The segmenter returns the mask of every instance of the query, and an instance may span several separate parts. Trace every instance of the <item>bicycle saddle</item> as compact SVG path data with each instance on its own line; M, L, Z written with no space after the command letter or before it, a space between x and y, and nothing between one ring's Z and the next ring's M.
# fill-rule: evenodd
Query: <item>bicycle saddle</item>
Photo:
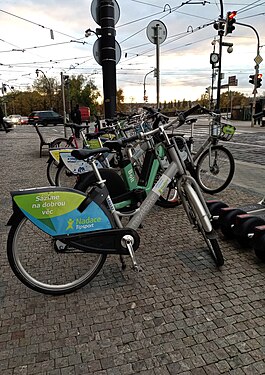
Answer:
M106 147L101 147L103 148L89 149L75 149L71 152L71 156L72 156L79 160L84 160L94 155L103 153L107 152L108 154L110 151L110 149Z

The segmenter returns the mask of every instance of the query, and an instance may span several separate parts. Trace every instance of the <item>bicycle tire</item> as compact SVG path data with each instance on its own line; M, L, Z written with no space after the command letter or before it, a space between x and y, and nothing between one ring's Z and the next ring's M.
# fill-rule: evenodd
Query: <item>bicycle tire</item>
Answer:
M118 197L127 192L127 189L124 182L120 176L113 170L109 168L101 168L100 173L101 177L105 180L105 184L112 199ZM96 186L98 181L93 171L88 173L81 175L76 184L74 188L87 194Z
M161 195L156 202L156 206L157 205L164 208L173 208L180 205L181 203L181 201L178 195L178 192L176 187L171 187L169 186L165 191L162 197Z
M206 244L217 267L221 267L224 263L224 259L218 242L216 238L214 238L215 232L212 228L210 232L205 231L201 218L205 218L205 212L203 206L195 205L194 200L191 196L197 196L197 195L194 189L191 185L186 185L189 186L185 190L184 194L186 198L189 208L194 219L194 224L203 237Z
M12 270L18 279L26 286L38 292L54 295L60 295L72 292L82 287L88 283L96 276L103 266L107 256L106 254L95 254L83 252L76 249L72 249L73 252L60 251L54 239L42 231L23 215L11 228L8 235L7 248L7 257Z
M48 159L46 173L48 181L51 186L55 186L56 185L55 180L56 175L58 166L58 162L54 160L55 159L51 157ZM56 147L65 148L75 148L74 144L68 139L64 138L58 138L53 141L51 145L51 148L58 148Z
M229 185L233 178L235 170L235 164L233 156L230 151L221 145L211 146L211 151L212 153L211 158L216 160L218 156L218 165L213 166L211 171L209 165L210 148L201 154L197 162L196 169L196 180L202 190L206 193L215 194L225 189Z
M74 188L75 185L80 175L74 174L62 163L59 163L59 166L57 167L57 171L55 179L55 185L58 186L65 187Z

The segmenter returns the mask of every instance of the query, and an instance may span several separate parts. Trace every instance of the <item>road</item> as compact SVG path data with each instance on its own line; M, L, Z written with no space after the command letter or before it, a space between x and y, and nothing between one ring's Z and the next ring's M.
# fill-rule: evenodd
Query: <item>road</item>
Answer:
M236 126L236 130L235 134L231 140L227 142L220 142L229 149L235 158L236 166L235 174L232 183L243 188L245 188L262 195L262 197L265 193L265 190L263 186L263 182L265 179L265 128L259 127L251 128L249 122L229 122ZM209 133L209 129L206 117L200 117L195 126L194 133L194 145L195 149L204 141ZM60 136L64 136L64 131L62 126L49 126L46 128L42 127L41 129L45 136L53 139ZM187 138L190 134L190 125L183 125L177 130L181 133L185 134ZM28 125L23 125L23 133L32 133L32 127ZM93 125L91 125L91 131L93 131Z
M263 182L265 179L265 128L261 127L250 128L250 123L244 122L227 122L236 126L236 131L231 141L221 142L225 147L229 149L235 158L236 168L234 177L232 183L239 186L253 191L262 195L265 195L265 190L263 186ZM196 124L194 128L194 145L195 149L204 141L209 133L209 129L206 117L201 117ZM183 125L179 130L184 133L186 137L190 136L190 125Z

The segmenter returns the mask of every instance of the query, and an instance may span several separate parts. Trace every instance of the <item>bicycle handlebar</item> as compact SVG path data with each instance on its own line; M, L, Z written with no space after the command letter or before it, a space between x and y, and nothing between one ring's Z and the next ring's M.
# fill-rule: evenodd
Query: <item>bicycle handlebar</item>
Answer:
M176 123L177 122L182 123L183 120L185 122L186 117L187 117L196 111L200 108L199 104L183 112L179 113L177 118L172 121L167 123L163 125L164 129L166 129L170 127ZM147 132L141 132L138 134L128 138L127 138L122 141L126 144L132 142L152 136L161 130L160 129L159 127L155 129ZM167 119L168 119L168 117L153 109L154 108L145 107L143 108L147 110L150 112L157 118L162 120Z
M88 128L91 126L89 125L81 125L73 123L67 123L63 125L66 127L68 127L76 129L83 129Z

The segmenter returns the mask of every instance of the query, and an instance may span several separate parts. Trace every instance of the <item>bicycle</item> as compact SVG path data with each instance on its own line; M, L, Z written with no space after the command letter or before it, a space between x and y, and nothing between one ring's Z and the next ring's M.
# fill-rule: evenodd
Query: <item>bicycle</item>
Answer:
M95 277L103 266L108 254L119 255L123 269L125 266L123 256L128 254L132 261L133 269L137 271L142 270L135 257L135 251L139 248L140 240L137 230L160 196L172 180L176 180L177 188L183 204L184 209L190 222L201 234L215 262L218 267L224 264L223 256L217 240L217 236L212 227L210 214L201 192L196 182L191 176L187 175L174 137L170 139L165 130L179 120L175 119L170 123L163 125L156 129L130 137L127 141L131 142L153 136L159 132L163 136L170 163L166 170L138 208L132 212L122 213L116 210L104 181L95 162L95 158L99 153L110 152L106 147L93 150L73 150L72 153L76 156L85 154L89 155L92 168L98 179L98 186L87 195L77 190L57 187L34 188L11 192L13 204L13 214L7 223L11 226L8 236L7 249L8 261L14 273L22 283L36 291L54 295L69 293L85 285ZM120 220L124 217L129 217L129 221L125 227ZM184 112L183 116L192 113L197 107Z
M90 127L87 125L81 125L70 123L64 126L71 128L71 135L67 138L59 138L54 140L49 151L50 156L47 162L47 168L46 172L48 181L49 181L50 185L55 185L60 186L59 177L56 181L56 176L60 168L64 168L64 166L60 164L60 158L63 153L65 157L64 160L67 160L69 153L71 149L79 147L79 142L76 133L78 133L80 137L82 142L82 146L88 148L93 148L102 146L100 139L101 136L107 137L101 140L108 139L109 135L106 134L106 130L99 131L96 133L85 133L84 129L88 129ZM85 163L75 163L75 166L73 166L74 162L73 157L67 164L69 168L69 174L67 171L66 176L70 178L73 174L77 173L76 171L80 172L85 173L91 170ZM76 170L75 172L71 171L74 167ZM60 171L60 176L64 172ZM105 166L108 164L105 162ZM69 180L68 184L71 183Z
M51 185L55 185L55 178L57 171L59 163L59 154L65 150L63 149L69 150L69 148L79 148L78 140L76 136L77 131L80 133L83 144L86 145L87 141L86 136L83 130L90 127L88 126L78 125L73 123L69 123L64 126L71 129L71 135L67 138L58 138L53 141L49 150L50 157L47 161L47 168L46 172L47 178L50 184Z
M194 177L203 191L210 194L215 194L225 189L229 185L233 178L235 170L235 164L233 156L229 150L222 145L219 144L219 141L229 141L234 135L236 129L233 125L223 124L220 122L221 118L220 114L218 114L200 106L199 109L203 112L208 114L213 117L209 124L209 136L199 148L196 152L193 147L194 141L194 125L198 118L187 119L187 123L191 126L190 136L187 142L183 144L186 154L186 166L191 175Z
M127 138L120 138L117 140L108 140L104 142L104 146L110 149L111 153L115 153L115 168L104 168L99 171L105 182L116 209L130 209L135 206L135 202L134 195L130 192L136 192L136 199L139 191L147 195L151 190L155 182L163 172L168 164L166 156L166 150L164 149L163 142L156 142L152 139L148 139L136 146L134 143L128 143ZM177 189L169 184L168 188L162 196L160 196L156 204L162 207L169 208L173 208L180 204L180 200L178 198ZM97 183L97 179L95 174L92 170L90 173L81 174L72 187L85 193L92 189ZM141 118L141 123L137 122L136 134L139 130L147 131L146 119L146 115ZM78 157L86 163L86 151L83 152L84 157ZM164 122L169 119L165 116L159 119ZM68 157L62 153L61 157L63 160ZM125 199L120 200L121 194ZM100 154L97 160L103 157ZM152 130L151 125L147 129ZM68 161L63 161L66 165ZM152 112L153 117L155 112Z
M87 162L78 160L71 155L71 150L67 149L56 151L51 151L51 153L55 152L57 164L57 169L55 177L55 186L74 187L77 181L82 180L82 182L88 173L88 172L92 171L91 166ZM119 114L118 118L114 120L106 120L107 124L106 128L101 129L94 133L90 133L86 135L86 139L85 148L93 148L102 147L103 143L109 139L118 139L128 137L128 133L135 129L136 123L139 127L139 117L129 115ZM111 164L114 168L119 164L115 159L114 161L115 155L111 153L100 157L98 161L98 168L109 168ZM141 163L141 158L144 151L139 153L139 157L134 159L134 166L136 171L139 172L138 168ZM133 158L133 154L130 150L132 156ZM122 121L120 118L122 115Z

